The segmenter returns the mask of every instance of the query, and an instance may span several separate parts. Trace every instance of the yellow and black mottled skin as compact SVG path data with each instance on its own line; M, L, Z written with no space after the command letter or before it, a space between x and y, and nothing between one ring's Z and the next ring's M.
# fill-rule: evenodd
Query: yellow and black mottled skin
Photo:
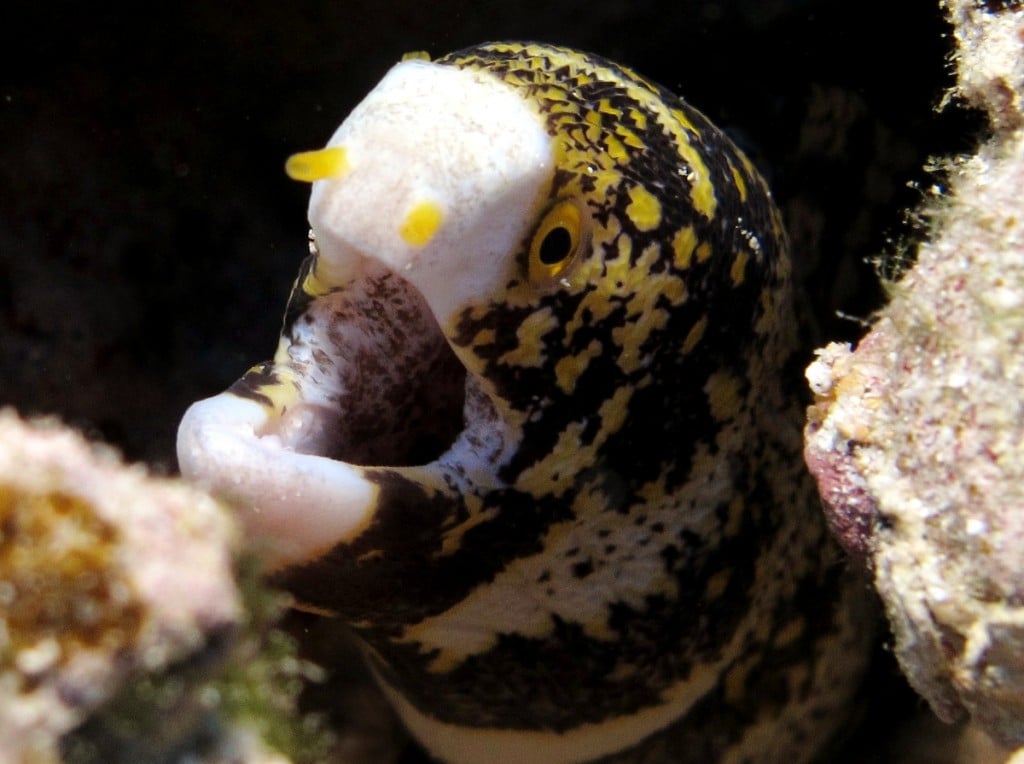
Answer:
M441 65L490 71L536 105L557 145L550 201L573 199L587 210L590 242L569 278L540 287L529 277L530 240L516 254L520 272L497 294L480 295L442 330L468 370L492 396L469 402L518 425L522 436L512 457L499 466L500 487L480 488L451 464L447 491L434 491L385 466L365 469L380 486L379 508L371 527L312 562L286 571L278 577L301 601L343 615L367 644L373 669L415 707L435 718L460 726L566 731L656 706L668 690L714 666L715 680L682 718L638 747L605 759L656 761L758 760L757 727L777 721L768 750L805 761L831 729L849 688L830 691L832 684L852 684L860 639L849 619L849 587L828 543L800 454L800 395L789 265L780 219L764 183L747 159L703 115L661 87L603 58L551 46L502 42L472 48L437 59ZM480 652L450 660L416 642L416 623L445 615L522 558L548 560L524 586L552 613L544 634L497 633ZM641 558L661 566L650 591L622 594L623 580ZM317 293L306 270L294 289L284 336ZM579 620L556 603L562 592L584 590L600 614ZM273 382L254 370L234 390L257 398ZM566 536L555 529L569 529L580 543L555 545Z

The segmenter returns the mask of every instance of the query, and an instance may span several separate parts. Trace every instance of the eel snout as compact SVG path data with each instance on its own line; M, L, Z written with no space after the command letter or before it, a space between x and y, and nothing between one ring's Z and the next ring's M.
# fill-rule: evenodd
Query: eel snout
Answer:
M350 115L323 149L294 155L285 167L292 178L313 183L309 212L314 253L296 284L274 360L254 367L228 391L191 407L180 425L178 446L181 471L238 505L249 531L273 547L272 562L284 564L308 558L316 551L353 536L371 520L378 485L366 475L371 467L409 470L414 479L444 484L442 473L490 479L509 439L472 369L467 371L444 335L469 306L484 304L515 276L515 253L529 234L552 180L554 147L540 113L513 89L490 74L410 60L397 65Z

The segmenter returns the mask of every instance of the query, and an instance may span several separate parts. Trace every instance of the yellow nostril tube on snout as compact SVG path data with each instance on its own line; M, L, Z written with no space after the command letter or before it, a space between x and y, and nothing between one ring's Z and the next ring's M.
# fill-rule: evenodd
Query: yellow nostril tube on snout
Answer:
M348 168L347 152L344 146L335 146L318 150L294 154L287 159L285 165L285 172L292 179L304 182L312 182L329 178L335 178L345 173Z
M431 201L422 201L412 205L399 229L399 233L403 240L415 247L421 247L425 245L431 240L443 221L443 213L439 205Z

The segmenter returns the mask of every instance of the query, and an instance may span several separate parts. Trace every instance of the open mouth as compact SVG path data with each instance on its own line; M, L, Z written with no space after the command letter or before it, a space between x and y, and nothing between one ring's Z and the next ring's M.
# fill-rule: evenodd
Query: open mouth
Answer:
M364 467L412 469L425 480L434 472L430 467L459 440L464 427L480 421L467 422L463 414L468 375L446 340L424 297L407 280L362 256L353 264L361 272L342 287L296 292L297 314L290 319L274 362L254 367L230 391L193 404L182 419L178 436L178 459L183 476L199 482L238 508L248 536L261 551L269 571L315 557L366 528L377 506L378 487Z
M312 300L290 326L287 368L299 391L299 400L284 409L278 419L269 421L259 436L279 438L282 448L362 466L410 466L431 463L450 447L462 429L466 371L448 344L423 296L407 281L378 263L367 265L357 280ZM285 361L279 355L276 366Z

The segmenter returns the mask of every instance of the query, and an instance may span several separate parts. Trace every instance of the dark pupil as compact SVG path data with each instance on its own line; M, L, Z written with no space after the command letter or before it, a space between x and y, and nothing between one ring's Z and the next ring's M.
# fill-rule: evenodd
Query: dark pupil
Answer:
M559 226L549 231L544 237L539 250L539 260L546 265L553 265L562 261L570 254L572 239L570 232L564 227Z

